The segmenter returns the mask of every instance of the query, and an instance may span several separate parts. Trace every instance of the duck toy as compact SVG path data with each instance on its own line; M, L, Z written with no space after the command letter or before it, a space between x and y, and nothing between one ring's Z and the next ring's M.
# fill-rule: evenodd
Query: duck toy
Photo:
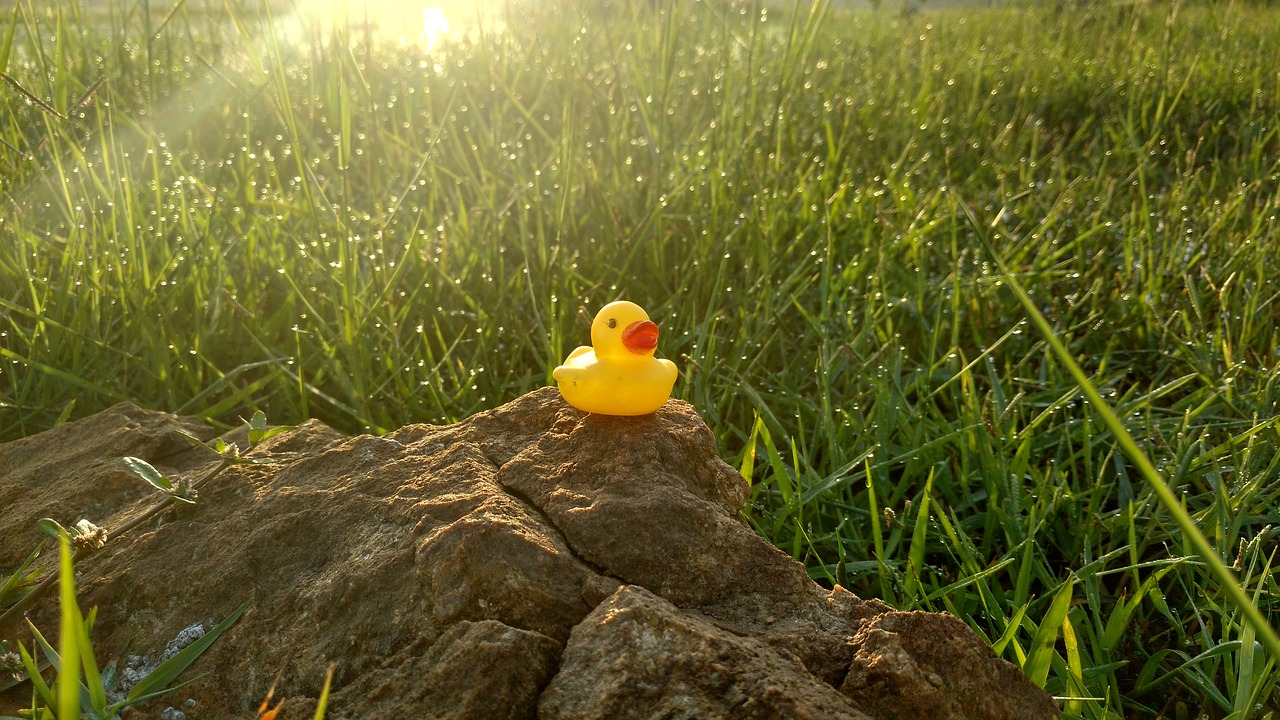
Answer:
M570 405L585 412L622 416L637 416L656 412L669 398L678 373L676 365L671 360L654 358L659 329L640 306L627 301L617 301L605 305L594 318L591 329L591 347L581 346L572 351L562 365L554 369L553 376L563 397Z

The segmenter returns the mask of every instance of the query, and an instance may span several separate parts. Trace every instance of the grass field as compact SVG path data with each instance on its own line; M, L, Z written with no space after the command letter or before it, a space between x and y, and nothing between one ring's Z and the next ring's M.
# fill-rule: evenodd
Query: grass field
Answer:
M663 0L511 5L482 19L452 44L374 46L355 19L320 32L295 19L331 13L246 2L111 0L101 5L20 0L0 20L0 371L0 440L27 435L124 400L229 424L261 408L274 423L318 417L343 430L381 432L409 422L450 422L549 383L551 367L588 335L584 316L619 296L642 303L664 330L658 352L683 368L675 394L694 403L753 486L751 517L761 533L808 565L814 577L902 607L953 611L1081 718L1264 718L1280 715L1276 653L1207 560L1220 556L1274 627L1280 602L1273 562L1280 543L1280 9L1237 3L1100 3L1086 8L852 13L822 4ZM1025 293L1212 546L1202 551L1034 323L1013 286Z

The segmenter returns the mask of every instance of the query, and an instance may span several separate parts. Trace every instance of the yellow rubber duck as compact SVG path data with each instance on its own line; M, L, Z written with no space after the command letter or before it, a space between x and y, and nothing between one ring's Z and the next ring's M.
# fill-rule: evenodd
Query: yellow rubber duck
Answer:
M591 329L592 347L581 346L572 351L564 363L554 369L553 376L564 399L575 408L592 413L625 416L650 414L660 408L669 397L678 374L675 364L669 360L654 358L659 330L640 306L627 301L615 301L604 306L595 317Z

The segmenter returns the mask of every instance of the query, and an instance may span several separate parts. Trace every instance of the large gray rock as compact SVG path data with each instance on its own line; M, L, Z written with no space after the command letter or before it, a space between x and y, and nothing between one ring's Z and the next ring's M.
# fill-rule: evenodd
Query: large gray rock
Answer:
M671 401L656 414L629 419L587 415L566 405L554 389L543 389L452 426L408 426L383 437L345 437L315 421L272 438L254 452L274 464L235 466L201 486L198 505L171 508L80 563L81 605L99 607L94 637L99 659L160 652L175 634L195 622L213 623L247 601L246 613L198 662L203 679L182 692L190 719L250 716L279 672L286 717L309 717L330 661L336 670L329 718L576 718L604 717L1041 718L1057 717L1054 703L952 617L902 612L812 583L803 567L753 533L740 514L748 496L745 481L717 457L713 435L687 402ZM0 447L0 527L17 530L0 542L0 569L12 569L39 540L33 521L48 515L68 525L85 516L110 530L143 512L157 500L148 487L122 470L119 456L139 455L171 476L198 477L217 460L176 438L178 428L207 437L213 433L192 420L120 406L93 417ZM49 633L56 627L56 603L46 602L31 615ZM30 692L0 698L0 714L16 710ZM25 632L17 623L0 629L0 639Z

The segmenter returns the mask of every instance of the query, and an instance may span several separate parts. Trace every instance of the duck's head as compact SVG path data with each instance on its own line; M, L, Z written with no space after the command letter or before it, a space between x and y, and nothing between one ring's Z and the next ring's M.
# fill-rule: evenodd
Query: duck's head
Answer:
M649 320L647 313L640 306L627 301L615 301L604 306L597 314L592 324L591 334L592 344L597 356L630 357L651 357L656 347L659 330L657 325Z

